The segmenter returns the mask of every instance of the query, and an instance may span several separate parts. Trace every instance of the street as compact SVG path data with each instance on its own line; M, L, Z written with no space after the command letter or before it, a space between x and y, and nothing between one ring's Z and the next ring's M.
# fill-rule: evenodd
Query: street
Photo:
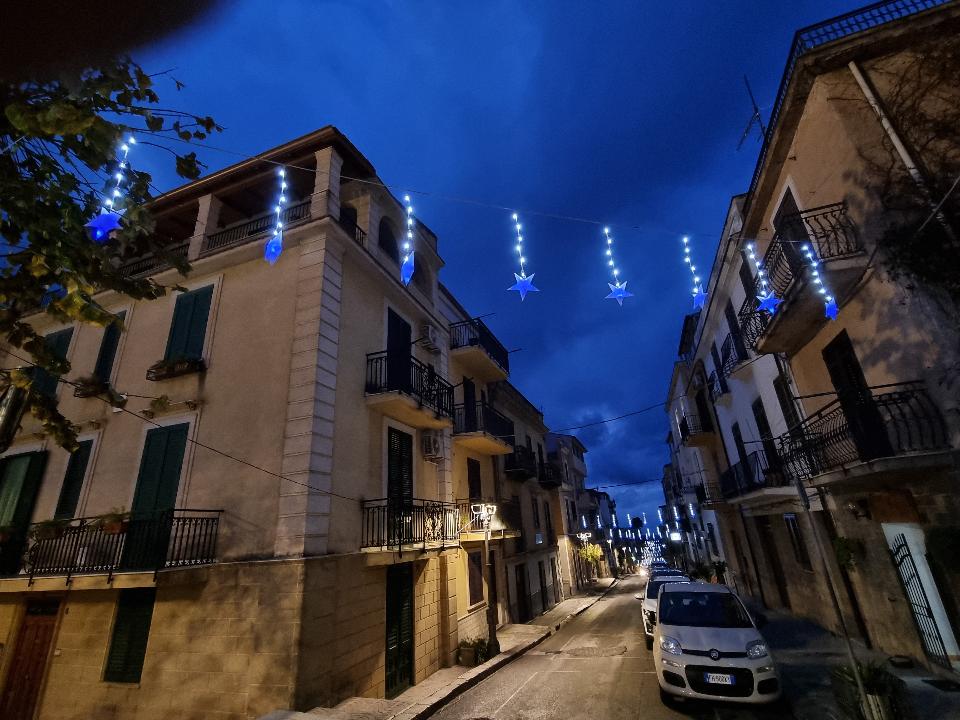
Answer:
M437 720L505 720L509 719L546 720L553 718L618 720L692 718L715 720L747 718L788 718L786 702L759 708L725 704L686 703L665 707L660 699L658 683L653 669L652 652L646 649L640 611L640 601L633 596L643 588L644 582L636 575L622 580L611 592L542 643L462 695L433 716Z

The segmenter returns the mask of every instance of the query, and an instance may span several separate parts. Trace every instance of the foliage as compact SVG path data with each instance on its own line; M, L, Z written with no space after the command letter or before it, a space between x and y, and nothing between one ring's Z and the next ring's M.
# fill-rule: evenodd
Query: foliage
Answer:
M727 563L721 560L713 561L713 571L716 576L719 580L724 577L727 569Z
M587 562L592 564L599 570L600 564L604 557L602 548L598 545L593 543L588 543L579 548L580 557Z
M153 77L129 59L118 59L74 76L50 81L0 82L0 240L3 244L0 266L0 333L14 354L13 361L37 365L58 376L68 372L71 365L53 354L28 318L40 311L56 322L77 322L104 325L120 321L97 303L95 293L108 290L137 299L155 299L167 289L149 280L126 277L121 266L131 259L154 254L186 273L189 268L184 259L168 252L169 238L159 237L147 203L151 198L151 175L128 167L125 171L126 182L118 207L123 210L121 228L102 246L89 240L84 225L98 213L104 198L115 182L118 145L132 132L140 144L161 147L173 156L177 174L191 180L199 176L201 167L194 152L181 153L164 146L163 140L201 140L220 128L212 118L160 107ZM76 448L76 429L58 411L55 399L31 393L29 409L58 444L68 449ZM29 385L30 376L22 371L12 378L20 386Z
M458 643L461 650L465 649L474 651L474 662L479 665L489 659L490 652L488 640L485 638L477 638L473 639L463 639Z
M700 563L692 566L688 572L688 576L693 580L700 580L709 581L713 578L713 573L711 568L704 564Z
M842 567L849 569L854 566L857 558L862 555L863 551L862 543L858 540L841 536L837 536L833 541L834 550L838 564Z

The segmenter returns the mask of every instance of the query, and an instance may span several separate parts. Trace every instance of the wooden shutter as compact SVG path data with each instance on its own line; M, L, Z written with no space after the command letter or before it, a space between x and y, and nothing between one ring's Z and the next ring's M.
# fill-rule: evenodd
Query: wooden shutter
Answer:
M49 334L44 339L45 345L57 358L65 359L68 351L74 328L68 328L63 330ZM37 368L34 376L32 389L38 393L51 397L56 394L59 376L48 372L41 368Z
M386 642L385 665L385 694L390 698L413 683L413 649L414 619L413 576L411 562L388 566L387 571L386 596Z
M729 299L724 309L726 320L736 349L739 357L742 360L746 359L747 354L745 345L741 333L738 318Z
M136 683L140 681L145 657L156 593L155 588L120 589L116 616L103 681L113 682Z
M79 448L70 455L54 517L58 519L74 517L78 503L93 444L93 440L87 440L79 443Z
M756 296L755 282L752 275L752 269L746 251L740 250L741 262L739 269L739 277L747 299L752 302Z
M752 404L752 410L766 457L769 468L778 465L778 456L776 443L772 437L772 433L761 397L757 397Z
M178 295L175 306L174 314L165 355L165 360L188 359L201 359L212 297L213 285Z
M146 437L133 504L133 512L144 513L173 508L175 504L189 427L187 423L149 430Z
M48 453L44 451L11 456L4 459L0 479L0 526L12 526L23 529L29 524L33 511Z
M467 462L469 497L472 500L482 498L481 467L479 461L468 457Z
M731 430L738 456L738 460L746 466L746 460L747 454L744 442L743 441L739 423L733 423ZM744 467L744 471L748 468Z
M407 503L413 500L413 459L412 436L393 427L388 427L388 499L397 502Z
M95 378L104 383L109 382L122 330L121 329L122 323L125 317L125 312L121 312L117 314L118 321L106 326L93 373Z
M787 378L784 374L781 373L774 379L773 384L780 408L789 429L792 430L800 423L800 419Z
M483 570L482 566L483 562L481 550L468 553L469 574L468 572L469 598L469 602L471 606L481 602L484 598L483 587Z

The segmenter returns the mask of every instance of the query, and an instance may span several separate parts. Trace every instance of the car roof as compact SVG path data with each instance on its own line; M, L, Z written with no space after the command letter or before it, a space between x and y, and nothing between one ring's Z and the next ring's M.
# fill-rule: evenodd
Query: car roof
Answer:
M661 592L666 593L673 591L691 592L689 591L705 592L723 594L732 594L732 592L727 586L713 583L695 582L676 583L668 582L661 586Z

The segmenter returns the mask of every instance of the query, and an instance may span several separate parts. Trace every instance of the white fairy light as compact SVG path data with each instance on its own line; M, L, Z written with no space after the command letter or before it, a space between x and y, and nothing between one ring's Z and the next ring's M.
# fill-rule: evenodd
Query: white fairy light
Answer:
M692 279L692 296L695 309L703 308L707 294L703 291L700 277L697 273L696 267L693 263L691 255L690 239L689 236L683 236L682 240L684 253L683 260L690 270Z
M810 244L804 244L801 249L806 257L811 268L811 276L817 291L822 297L825 307L825 316L832 320L836 319L838 312L838 307L835 298L829 291L820 272L820 263L815 254Z
M278 171L279 185L280 186L278 199L274 207L275 217L275 224L274 233L266 243L264 253L264 257L272 266L279 258L283 249L283 224L282 219L283 207L286 202L286 193L287 185L285 177L285 169L281 167Z
M617 266L614 255L613 248L614 241L610 234L610 227L604 227L603 231L606 241L606 245L604 255L607 259L607 265L610 269L610 272L613 279L613 283L607 283L610 289L610 292L605 299L616 299L622 308L624 298L633 297L633 294L626 290L627 281L619 281L620 270Z
M515 249L517 253L520 269L520 274L514 273L515 280L515 284L507 289L508 291L513 290L517 291L520 295L522 302L528 292L540 292L532 283L535 273L532 273L528 276L525 271L525 267L528 260L524 252L524 240L522 232L523 227L516 212L511 215L516 236Z

